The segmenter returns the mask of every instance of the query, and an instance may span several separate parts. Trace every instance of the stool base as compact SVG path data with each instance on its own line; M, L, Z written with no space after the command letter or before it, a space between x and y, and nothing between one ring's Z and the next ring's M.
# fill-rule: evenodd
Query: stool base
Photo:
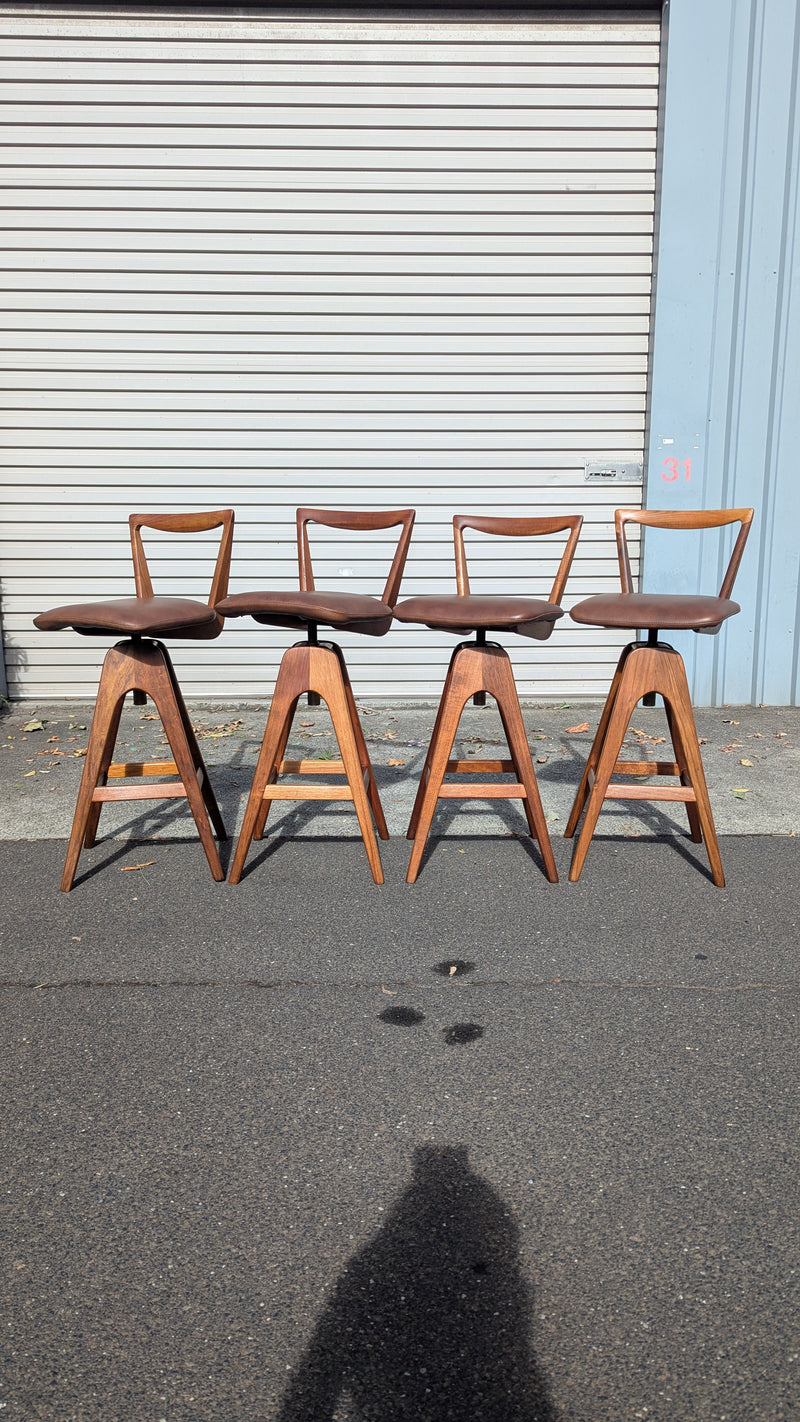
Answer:
M629 643L621 654L565 831L565 837L573 837L585 808L585 818L575 845L569 878L573 883L579 879L603 802L608 799L684 801L692 840L697 844L705 841L714 885L724 887L725 882L704 773L683 659L667 642ZM676 759L672 762L622 761L617 759L636 704L653 693L662 695ZM658 786L611 784L613 774L640 775L671 775L680 777L680 785Z
M547 879L555 884L558 878L533 765L523 723L510 659L504 649L496 643L459 643L452 655L407 834L414 842L406 879L409 884L416 880L438 800L442 798L516 798L521 800L532 836L538 840ZM469 697L488 691L497 702L512 759L499 761L449 760L450 754L462 713ZM443 783L445 773L514 773L518 783L503 782L462 785Z
M82 846L90 849L95 842L102 804L109 801L187 798L214 880L225 879L211 826L220 840L228 838L166 646L156 640L135 638L118 643L108 651L103 665L61 886L67 893L72 887ZM125 696L133 691L135 704L144 704L149 695L160 716L174 760L157 762L111 764ZM108 787L108 779L176 775L172 782L147 785Z
M275 800L352 800L375 884L384 883L378 846L373 829L372 816L381 839L388 840L388 833L343 654L337 644L303 642L288 649L281 661L262 745L229 878L231 884L239 883L251 841L262 837L271 803ZM341 755L340 761L318 760L284 761L284 756L299 698L310 691L327 703ZM319 783L300 785L278 784L279 774L343 774L348 784L335 786Z

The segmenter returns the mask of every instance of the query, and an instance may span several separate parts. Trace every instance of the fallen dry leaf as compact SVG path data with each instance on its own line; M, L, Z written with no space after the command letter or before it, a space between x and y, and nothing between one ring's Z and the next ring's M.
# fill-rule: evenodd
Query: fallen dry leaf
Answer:
M587 732L589 729L589 723L588 722L583 722L574 726L568 727L566 729L566 734L575 734Z
M749 759L745 758L741 758L739 762L740 765L745 766L753 766L753 762Z
M193 725L193 729L198 739L213 738L226 738L236 733L239 727L243 724L241 718L225 723L219 723L213 726Z
M44 730L44 725L42 721L38 720L32 720L22 728L23 732L26 733Z
M312 721L302 721L299 723L301 727L306 727L313 726L315 723Z
M544 756L539 756L541 757L537 757L537 763L542 764L547 762L548 757Z
M145 861L145 862L133 865L125 866L120 869L120 872L130 872L139 870L145 867L149 867L155 863L155 861Z
M391 767L397 767L406 765L404 759L390 758L388 761L388 765Z
M88 748L78 748L80 749L76 749L71 753L76 757L81 757L86 756Z
M733 788L732 792L735 796L742 797L748 793L747 787L737 787Z
M381 991L386 995L397 995L397 990L392 990L386 989L382 984Z
M458 970L457 964L452 964L449 969L449 976L452 976L456 974Z
M34 776L36 775L36 771L32 769L32 771L24 773L25 777Z

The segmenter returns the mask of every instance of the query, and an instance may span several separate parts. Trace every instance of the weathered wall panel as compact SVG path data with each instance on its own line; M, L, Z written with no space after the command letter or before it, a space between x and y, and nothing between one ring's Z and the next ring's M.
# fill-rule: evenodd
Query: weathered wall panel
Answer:
M743 610L716 639L688 638L683 642L697 703L798 703L798 599L800 595L800 522L797 492L797 452L800 445L800 239L798 233L798 169L800 165L800 111L797 104L800 13L794 0L669 0L660 228L655 301L647 502L652 508L753 505L757 513L735 592ZM705 536L699 553L647 536L643 568L647 587L711 591L719 575L720 551L716 536Z

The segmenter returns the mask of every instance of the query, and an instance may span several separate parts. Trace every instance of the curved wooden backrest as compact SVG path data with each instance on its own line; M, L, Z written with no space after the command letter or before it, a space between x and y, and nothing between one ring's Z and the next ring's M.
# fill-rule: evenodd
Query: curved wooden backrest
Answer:
M494 535L513 537L533 537L570 530L549 598L550 603L559 604L573 559L583 521L583 515L564 515L537 517L500 517L456 514L453 519L457 591L459 595L468 595L470 590L463 531L467 528Z
M415 518L415 510L411 509L377 512L331 510L299 508L296 515L297 525L300 591L314 591L315 587L307 527L309 522L353 532L379 530L402 526L386 584L380 600L393 609L398 598Z
M615 514L615 527L622 593L628 594L633 592L633 583L624 525L631 523L660 528L690 530L720 527L736 522L741 525L718 596L729 600L754 513L754 508L736 508L734 509L675 511L616 509Z
M222 531L210 592L206 600L209 606L214 606L227 595L233 540L234 512L231 508L209 512L165 514L131 514L129 518L136 593L138 597L152 597L154 593L141 533L143 527L177 534L206 532L219 527ZM192 634L194 638L213 639L219 635L224 625L224 618L217 613L217 620L206 628L198 629Z

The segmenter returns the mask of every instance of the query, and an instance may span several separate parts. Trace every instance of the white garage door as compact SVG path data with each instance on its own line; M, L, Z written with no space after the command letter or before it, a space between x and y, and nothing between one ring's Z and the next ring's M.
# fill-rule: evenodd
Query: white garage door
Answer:
M0 13L5 132L2 279L6 309L2 597L10 692L37 699L93 693L101 648L93 639L36 633L30 619L49 605L132 591L127 513L234 506L238 522L232 588L296 586L295 506L418 509L405 593L452 588L452 513L584 511L584 534L565 602L617 585L610 511L642 497L638 486L586 483L586 459L642 460L651 277L659 33L654 19L574 23L407 23L75 15L40 8ZM186 694L243 698L269 693L287 635L237 620L214 642L175 652ZM397 625L383 642L344 638L356 690L365 698L436 696L453 640ZM513 643L520 691L534 697L604 694L621 639L562 623L549 644ZM475 588L546 588L528 581L528 549L478 542ZM323 576L353 590L380 586L385 546L327 548ZM206 546L159 549L159 589L197 595L206 585Z

